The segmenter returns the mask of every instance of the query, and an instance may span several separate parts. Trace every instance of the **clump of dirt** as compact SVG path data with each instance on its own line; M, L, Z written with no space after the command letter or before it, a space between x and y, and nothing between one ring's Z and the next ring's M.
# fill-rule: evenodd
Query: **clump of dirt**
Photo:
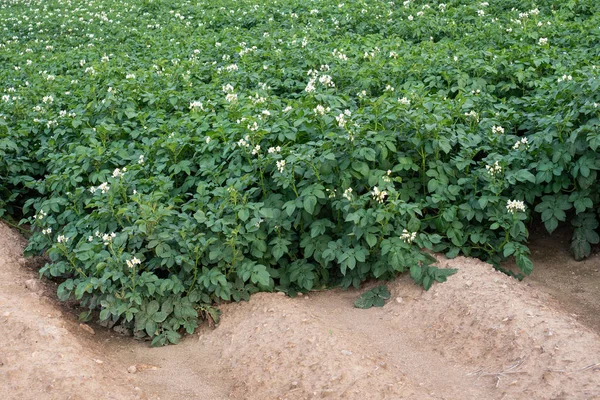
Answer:
M215 329L204 327L178 345L156 349L96 326L94 335L83 330L67 315L48 318L44 315L59 311L58 305L40 300L20 283L29 278L13 260L0 264L0 314L9 306L11 315L0 328L0 332L12 345L1 347L0 359L11 360L0 367L1 383L13 398L84 398L87 393L105 398L110 387L113 398L179 399L184 398L221 399L504 399L600 399L600 341L598 335L578 322L547 294L495 271L488 265L475 259L439 260L441 267L458 268L458 273L426 292L413 284L409 277L403 276L387 284L393 296L384 307L365 310L353 308L353 303L360 293L378 284L373 282L358 290L334 290L312 293L292 299L275 293L258 293L249 302L223 305L222 323ZM14 236L7 240L7 229L0 226L0 238L7 243L18 243ZM19 335L14 320L20 322L31 334ZM7 290L5 281L10 278L19 289ZM45 329L65 329L55 336L45 333ZM30 353L45 351L43 358L33 359ZM7 252L3 244L0 254L2 260ZM33 312L41 306L43 316ZM26 397L27 390L38 395ZM55 388L44 392L50 383ZM37 345L51 339L51 344Z

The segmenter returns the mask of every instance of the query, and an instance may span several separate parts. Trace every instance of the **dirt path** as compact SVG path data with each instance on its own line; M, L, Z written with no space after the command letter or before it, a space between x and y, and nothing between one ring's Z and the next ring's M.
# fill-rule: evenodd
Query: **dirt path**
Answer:
M21 239L2 225L0 231L0 384L15 399L85 399L89 398L142 399L318 399L600 399L600 338L595 332L581 324L547 294L494 271L488 264L464 258L439 263L460 270L447 282L424 293L405 276L387 284L393 296L385 307L367 310L354 309L352 305L358 294L376 284L367 285L359 291L330 290L292 299L276 294L257 293L249 302L224 305L221 324L215 329L204 328L178 345L155 349L97 326L94 336L80 328L78 322L50 298L26 288L25 283L33 273L18 263ZM137 373L126 372L131 365L138 365Z

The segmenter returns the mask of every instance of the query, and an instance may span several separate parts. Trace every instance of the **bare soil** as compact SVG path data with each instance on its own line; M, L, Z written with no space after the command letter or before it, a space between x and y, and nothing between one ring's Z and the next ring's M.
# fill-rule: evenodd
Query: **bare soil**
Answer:
M387 283L393 298L383 307L363 311L352 306L359 294L379 283L370 283L358 290L317 292L291 299L277 294L255 294L248 303L224 304L221 324L215 329L204 327L178 345L152 349L147 342L139 342L93 324L80 326L73 311L55 301L55 284L37 279L34 265L20 258L24 239L0 223L0 383L3 398L18 399L370 399L600 399L599 279L597 255L582 263L572 261L564 249L549 239L533 245L537 269L532 278L519 282L493 270L487 263L465 258L438 261L441 266L460 269L449 280L425 293L404 276Z

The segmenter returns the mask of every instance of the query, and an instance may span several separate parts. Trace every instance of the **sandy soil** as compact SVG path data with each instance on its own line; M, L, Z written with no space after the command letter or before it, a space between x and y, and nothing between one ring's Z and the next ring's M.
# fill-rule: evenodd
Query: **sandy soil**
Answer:
M359 291L330 290L292 299L276 294L256 294L246 303L224 305L221 324L215 329L204 327L178 345L155 349L97 326L81 327L71 311L55 301L53 284L34 280L35 272L20 257L23 239L0 224L0 385L9 399L318 399L600 399L600 338L594 329L598 314L580 322L571 314L585 314L583 302L560 303L549 294L553 289L541 280L519 282L495 271L488 265L472 259L439 260L442 266L458 268L459 272L444 283L424 292L403 276L387 284L394 297L382 308L360 310L352 307L359 293L377 284L368 284Z

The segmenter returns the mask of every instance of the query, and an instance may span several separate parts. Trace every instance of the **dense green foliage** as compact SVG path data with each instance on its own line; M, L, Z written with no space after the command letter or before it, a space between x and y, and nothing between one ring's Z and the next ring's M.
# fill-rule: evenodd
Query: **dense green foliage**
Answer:
M357 308L367 309L373 307L382 307L385 305L385 301L389 299L391 295L386 286L384 285L380 285L364 293L355 301L354 306Z
M404 270L427 289L448 274L430 265L433 258L419 249L478 257L496 264L513 255L522 274L530 274L527 221L540 218L550 233L566 221L575 227L572 248L576 258L586 257L598 239L600 117L600 3L595 0L548 1L498 0L490 4L467 1L430 2L257 0L153 1L12 0L3 2L0 11L0 77L4 85L0 102L0 212L22 217L33 226L27 254L47 253L51 260L40 272L63 280L58 292L61 299L75 298L90 310L100 310L100 317L130 321L138 333L145 332L158 344L177 341L182 330L193 332L201 316L215 315L211 305L218 301L247 299L252 292L278 290L292 294L330 285L357 286L367 278L389 278Z

